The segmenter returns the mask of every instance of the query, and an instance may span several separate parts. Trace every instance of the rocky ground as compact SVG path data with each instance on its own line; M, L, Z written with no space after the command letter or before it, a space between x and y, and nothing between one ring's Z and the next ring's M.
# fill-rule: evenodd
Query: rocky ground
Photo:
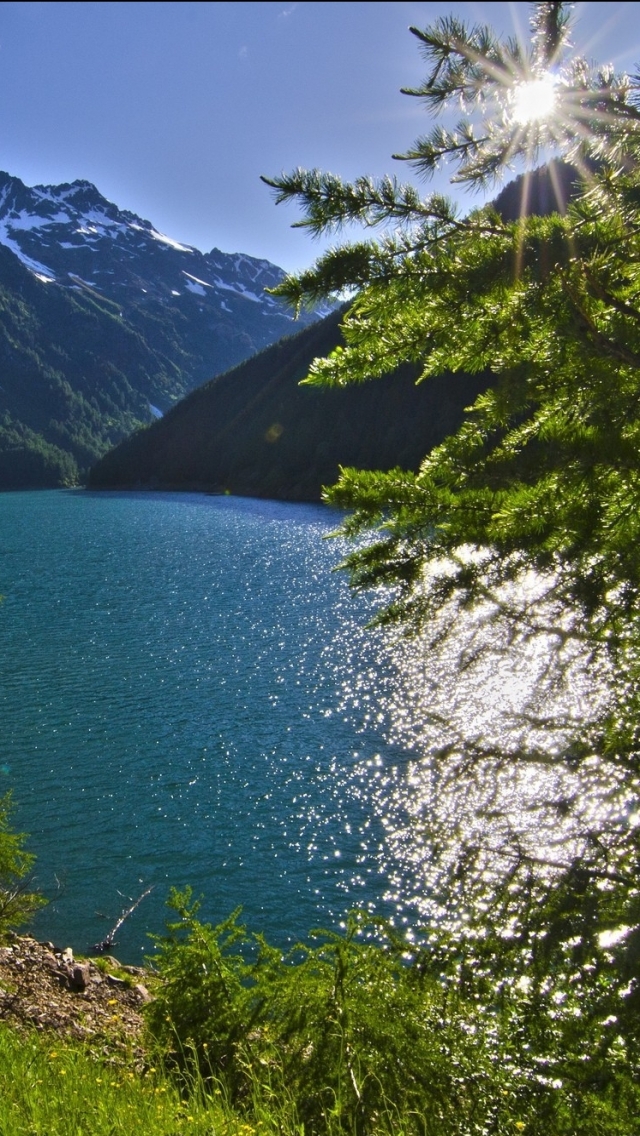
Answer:
M84 1040L105 1055L117 1056L118 1051L142 1055L142 1006L152 998L147 987L148 975L142 968L122 965L110 955L95 960L75 959L70 948L60 951L49 942L41 943L31 938L15 935L0 947L0 1018L19 1028L54 1031L59 1035Z

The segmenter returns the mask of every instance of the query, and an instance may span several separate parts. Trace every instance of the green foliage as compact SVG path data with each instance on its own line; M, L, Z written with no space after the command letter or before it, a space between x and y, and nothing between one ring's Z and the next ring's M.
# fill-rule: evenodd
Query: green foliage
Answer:
M198 905L187 892L173 892L168 904L179 914L161 945L157 964L162 979L155 1001L148 1007L148 1025L163 1054L178 1067L189 1068L195 1059L202 1074L212 1077L233 1104L254 1115L259 1104L282 1110L307 1133L479 1133L500 1122L511 1077L497 1068L490 1031L480 1032L477 1007L440 982L425 968L410 964L406 945L388 927L374 926L353 915L345 935L316 932L316 946L298 944L284 956L259 936L250 936L237 921L237 912L216 928L197 920Z
M377 376L407 361L421 363L423 380L447 371L473 373L492 370L496 385L477 400L465 425L427 458L418 474L345 472L329 500L356 510L346 529L351 534L378 527L384 539L349 558L354 584L400 583L409 597L396 610L406 615L411 605L424 608L424 567L453 558L445 572L449 588L472 594L479 576L491 587L520 573L524 564L558 572L558 596L579 602L609 631L637 607L637 453L640 346L640 289L637 224L639 116L634 102L638 89L628 78L592 74L580 60L561 61L567 44L568 6L540 3L534 8L532 45L528 56L515 43L500 44L489 28L467 30L452 19L417 34L432 69L419 94L433 113L457 99L490 122L470 153L452 136L443 141L442 157L462 165L458 176L464 180L486 179L520 156L531 158L541 141L575 157L572 145L599 168L584 181L584 194L566 217L530 217L508 224L488 206L462 219L439 195L421 200L414 189L387 178L376 185L365 178L347 186L334 176L299 170L272 181L278 199L301 203L305 224L316 234L334 231L345 221L392 226L381 240L344 246L323 256L311 270L286 280L276 292L297 304L347 286L359 290L343 324L346 345L312 366L308 382L339 386ZM558 70L556 111L547 119L520 125L508 111L520 86L552 65ZM460 568L455 554L464 545L484 550L482 573ZM424 157L419 160L431 170L438 162Z
M42 435L31 430L22 423L13 421L6 412L0 423L0 486L5 489L52 487L68 487L79 483L78 467L72 455L64 449L46 441Z
M424 176L448 161L458 182L486 185L518 159L532 163L542 148L572 160L578 172L577 197L567 210L544 218L527 214L525 182L521 218L507 222L489 205L462 216L439 196L424 197L390 179L346 185L329 175L299 170L271 181L279 201L296 200L313 234L336 232L344 221L385 226L383 236L332 250L277 290L297 306L336 290L356 293L343 325L345 346L313 364L307 382L336 387L377 377L406 360L420 365L425 383L447 369L458 374L492 372L492 387L476 399L460 429L425 456L419 472L344 470L326 499L352 512L340 530L357 541L346 562L354 587L385 586L383 619L400 621L432 643L452 632L462 612L480 610L513 641L554 641L559 658L570 640L591 668L608 674L610 698L600 711L570 724L561 745L523 741L516 747L447 741L433 760L442 784L489 782L486 832L471 841L457 821L426 819L421 837L442 872L430 875L451 929L434 934L431 946L444 974L493 1013L500 1060L514 1069L527 1133L632 1132L638 1107L638 840L640 669L638 650L640 618L638 443L640 439L640 277L639 273L640 127L638 81L569 57L569 4L535 4L530 49L498 40L491 30L444 19L417 35L430 68L424 85L407 93L421 97L432 115L457 103L469 117L452 130L439 127L402 157ZM500 799L500 781L524 767L541 783L538 815L554 818L559 834L551 851L520 827L522 805ZM530 80L551 86L554 105L545 118L520 116L519 99ZM541 716L536 725L551 738L554 722ZM558 787L577 774L566 796Z
M524 1119L527 1134L630 1132L640 1105L640 1019L637 982L639 904L637 891L632 881L638 868L632 862L625 865L633 875L613 880L587 859L576 858L551 888L529 868L525 876L517 873L493 893L492 902L472 931L435 935L421 962L485 1006L482 1028L494 1032L498 1060L514 1074L510 1089L518 1115Z
M500 924L489 918L476 939L433 931L402 940L388 925L353 914L344 935L317 932L315 946L298 945L284 955L237 923L237 912L216 928L200 922L190 891L172 894L169 904L179 915L160 944L158 964L162 981L147 1012L149 1029L168 1067L202 1077L252 1122L261 1116L277 1117L283 1129L307 1133L423 1133L441 1136L524 1133L528 1136L622 1136L632 1130L640 1105L640 1038L637 993L628 987L635 947L629 940L602 947L596 933L603 916L589 898L588 871L576 863L563 890L544 896L530 877L527 909L505 935L504 918L513 902L503 893ZM605 892L599 906L611 906Z
M328 175L302 171L273 180L278 200L297 200L313 233L334 231L344 221L388 225L384 237L326 253L311 270L286 280L277 292L297 304L339 287L358 289L342 327L346 344L312 366L307 382L339 386L377 376L406 361L420 364L425 381L448 370L460 374L492 372L495 384L475 400L462 427L427 456L419 471L360 472L347 468L326 499L353 512L342 529L350 536L375 533L346 560L354 586L393 585L396 592L385 616L428 623L453 596L463 607L490 596L504 612L501 588L532 570L548 575L557 611L567 603L575 613L575 633L602 647L625 679L606 747L619 750L635 732L636 693L635 646L640 608L637 448L640 435L640 291L638 227L640 132L636 83L623 76L591 72L581 60L567 58L568 7L561 4L537 4L534 10L531 51L498 42L489 29L467 29L450 19L417 34L432 69L419 94L433 113L457 99L486 124L471 151L453 136L444 138L441 156L457 164L461 180L487 180L520 155L531 159L542 142L579 161L583 177L581 196L565 215L505 222L489 205L462 219L439 196L419 200L414 189L387 179L375 186L362 178L351 187ZM556 76L556 106L548 118L522 124L513 116L514 99L525 81L543 79L550 64ZM424 151L421 168L432 169L437 159Z
M636 487L640 343L635 308L638 286L635 268L625 270L619 249L631 250L622 223L602 224L586 203L568 218L532 219L495 234L472 225L463 238L449 241L450 266L429 257L417 282L418 265L384 288L384 297L371 285L347 320L347 350L313 366L312 380L341 382L389 364L389 355L424 355L424 377L448 370L474 372L490 368L496 376L495 386L478 398L463 428L429 455L418 474L360 475L347 471L331 497L333 503L357 508L350 532L383 521L384 542L351 560L355 582L388 582L388 565L404 564L402 580L419 581L426 564L455 553L464 544L488 550L482 576L491 586L513 576L523 563L558 572L558 594L580 602L610 627L636 606L638 596ZM541 280L545 262L554 266Z
M0 800L0 937L4 936L9 929L24 924L45 901L42 897L36 893L27 891L29 875L35 857L24 849L25 835L13 832L8 824L11 813L11 794L5 794Z

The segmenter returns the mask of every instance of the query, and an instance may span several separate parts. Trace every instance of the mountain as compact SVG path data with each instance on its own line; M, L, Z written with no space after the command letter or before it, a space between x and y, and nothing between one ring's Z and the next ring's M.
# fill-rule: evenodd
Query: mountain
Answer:
M533 215L546 216L553 212L566 213L568 205L580 191L580 175L577 167L558 159L552 159L549 163L516 178L505 185L493 201L494 207L504 221L515 221L524 216Z
M141 424L164 412L192 388L254 354L292 330L292 314L263 290L281 281L284 271L268 262L242 254L203 253L158 232L151 223L109 202L86 180L58 186L26 187L19 179L0 172L0 488L73 483L102 453ZM302 324L314 321L318 314L303 316Z
M120 444L90 471L90 484L95 488L134 487L198 489L292 500L319 500L322 486L335 483L340 465L372 469L417 468L427 452L460 426L464 410L491 381L491 375L442 375L415 386L421 367L406 365L384 378L344 389L299 387L314 358L324 356L342 343L339 328L342 312L334 312L322 321L278 343L191 393L163 418ZM565 212L578 187L578 171L564 163L556 161L506 185L493 204L506 221L533 213Z
M381 469L399 466L416 470L428 450L459 426L465 409L488 384L489 376L445 375L414 385L421 367L407 364L393 374L363 385L341 389L298 386L313 359L327 354L342 342L339 325L343 313L339 311L269 348L192 392L162 418L123 442L92 468L88 482L92 488L148 487L153 488L196 489L298 501L319 501L322 486L336 481L339 465Z

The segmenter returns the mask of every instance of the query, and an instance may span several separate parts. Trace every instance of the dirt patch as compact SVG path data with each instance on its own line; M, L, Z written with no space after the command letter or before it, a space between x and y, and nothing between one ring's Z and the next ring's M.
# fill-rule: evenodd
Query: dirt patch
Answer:
M75 959L70 948L60 952L50 943L41 943L29 937L13 936L0 949L0 1019L18 1027L54 1031L59 1035L87 1042L104 1056L124 1051L142 1056L143 1006L152 998L148 988L149 974L141 968L122 965L109 955L99 960Z

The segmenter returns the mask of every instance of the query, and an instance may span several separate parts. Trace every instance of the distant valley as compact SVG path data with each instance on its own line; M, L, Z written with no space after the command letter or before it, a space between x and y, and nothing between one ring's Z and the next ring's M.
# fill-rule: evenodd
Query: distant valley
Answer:
M151 223L107 201L90 182L28 188L17 178L0 172L0 489L75 484L103 453L140 426L163 413L190 390L280 339L294 328L290 311L263 291L281 280L284 271L271 263L242 254L230 255L215 249L205 254L158 232ZM302 316L302 326L315 320L318 314Z
M131 436L103 458L89 474L93 487L148 487L205 490L297 501L319 501L323 485L335 483L340 465L368 469L417 468L427 453L460 425L464 411L491 382L490 374L444 374L415 386L422 367L408 364L380 379L345 389L322 389L300 386L314 358L325 356L342 342L339 328L341 313L336 311L317 323L279 342L194 391L161 420ZM554 209L564 210L574 188L575 169L557 162L551 172L548 167L507 184L495 200L495 207L506 220L516 220L523 212L548 213Z

